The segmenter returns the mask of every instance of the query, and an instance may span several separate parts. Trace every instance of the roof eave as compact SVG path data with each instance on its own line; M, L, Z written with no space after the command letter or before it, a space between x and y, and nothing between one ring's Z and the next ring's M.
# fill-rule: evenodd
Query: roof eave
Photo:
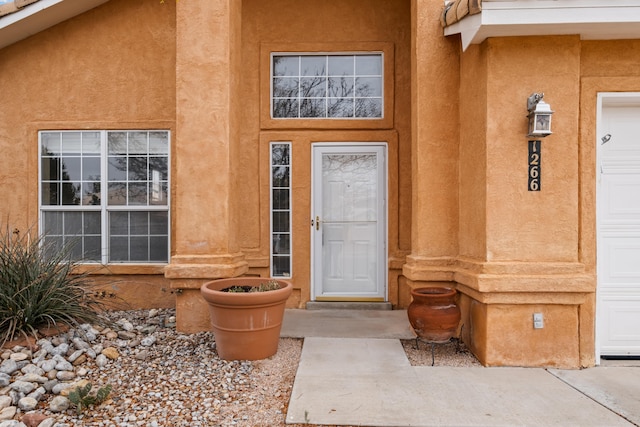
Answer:
M640 0L583 0L491 1L485 0L482 4L482 13L468 16L444 29L444 35L461 34L462 47L465 51L471 44L478 44L490 37L579 34L584 40L640 39Z
M40 0L21 9L14 13L4 16L0 20L0 49L17 42L66 20L78 15L109 1L107 0Z

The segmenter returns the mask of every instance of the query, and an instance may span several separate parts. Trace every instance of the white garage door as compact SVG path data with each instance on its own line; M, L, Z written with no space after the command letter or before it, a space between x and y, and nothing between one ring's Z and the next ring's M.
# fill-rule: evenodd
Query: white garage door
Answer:
M599 94L600 113L598 131L597 209L598 247L597 253L598 283L597 331L598 348L601 356L640 356L640 94L629 94Z

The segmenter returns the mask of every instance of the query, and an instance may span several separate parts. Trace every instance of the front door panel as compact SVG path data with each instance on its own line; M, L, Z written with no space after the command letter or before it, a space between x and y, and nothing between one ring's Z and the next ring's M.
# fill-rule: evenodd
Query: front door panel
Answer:
M382 301L386 299L385 212L386 177L385 170L385 147L381 145L366 145L316 144L313 148L313 226L312 230L313 250L313 283L315 300L323 300Z

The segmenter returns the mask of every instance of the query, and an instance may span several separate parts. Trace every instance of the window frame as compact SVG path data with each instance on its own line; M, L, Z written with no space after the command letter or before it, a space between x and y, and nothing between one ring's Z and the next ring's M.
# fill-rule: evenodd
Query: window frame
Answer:
M372 51L370 52L340 52L328 54L324 53L308 53L272 52L270 56L270 113L272 119L281 120L297 120L301 119L318 120L382 120L384 116L384 51ZM274 84L276 79L281 79L285 80L295 78L298 83L298 88L302 89L302 81L310 78L301 73L302 58L320 58L325 65L323 76L314 76L314 80L319 78L323 80L322 91L326 90L323 96L302 97L298 90L295 97L281 97L275 96L275 88ZM348 96L334 97L329 95L330 79L341 78L353 78L352 94ZM357 74L357 57L373 56L379 58L381 68L379 74ZM274 66L276 57L296 58L298 62L298 69L296 74L290 75L276 76ZM374 99L380 99L380 116L358 116L356 107L359 100ZM373 78L380 80L380 94L375 96L358 96L358 79L366 79ZM296 100L297 115L292 117L274 117L275 103L279 100L288 100ZM329 116L329 107L331 100L344 99L352 100L351 115L347 116ZM341 57L353 58L352 68L352 74L343 75L330 73L330 63L332 59L337 59ZM321 101L325 108L325 116L320 117L308 116L302 116L303 105L305 100L312 100Z
M293 241L292 216L293 218L292 199L292 141L271 141L269 144L269 212L270 217L269 220L270 225L269 252L270 276L274 277L290 279L293 273L293 250L292 252ZM274 187L273 182L273 170L274 166L283 166L281 165L274 165L273 160L273 153L274 147L280 145L287 145L289 152L289 161L287 166L289 170L288 192L288 209L274 209L274 189L282 189L286 187ZM289 212L288 219L289 249L288 254L274 253L274 236L277 234L286 234L281 231L274 232L274 212ZM274 269L275 259L280 258L288 255L289 261L288 275L276 275Z
M260 125L262 129L290 129L294 128L315 129L392 129L394 121L394 44L387 42L365 42L339 43L266 43L261 45L260 60L260 76L267 76L260 79ZM370 54L382 54L382 89L383 109L381 118L272 118L272 57L279 55L341 55Z
M172 162L171 155L172 133L170 129L162 128L132 129L44 129L38 130L38 187L37 191L38 203L38 224L42 234L46 233L45 220L45 212L100 212L100 261L88 260L81 258L76 261L80 264L97 265L138 265L163 266L169 264L171 253L171 166ZM109 159L108 134L122 132L129 134L140 132L146 133L159 132L166 134L167 139L166 156L167 162L166 195L167 199L165 205L150 204L149 200L144 204L137 204L109 205L108 197L109 185ZM93 133L99 133L100 147L99 157L100 169L100 205L63 205L43 205L43 183L48 180L43 180L43 134L52 133ZM110 261L110 214L114 212L166 212L167 218L167 235L166 260L160 261L145 260L141 261ZM152 154L147 148L146 157ZM135 236L129 230L128 237ZM153 236L147 233L147 237ZM128 177L125 182L129 182Z

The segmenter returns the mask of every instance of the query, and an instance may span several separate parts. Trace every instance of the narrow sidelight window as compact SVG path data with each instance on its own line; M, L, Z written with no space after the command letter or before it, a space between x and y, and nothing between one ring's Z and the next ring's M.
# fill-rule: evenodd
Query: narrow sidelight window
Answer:
M271 240L271 277L291 277L291 185L290 181L291 175L291 160L290 155L291 147L290 143L277 142L279 143L271 143Z

